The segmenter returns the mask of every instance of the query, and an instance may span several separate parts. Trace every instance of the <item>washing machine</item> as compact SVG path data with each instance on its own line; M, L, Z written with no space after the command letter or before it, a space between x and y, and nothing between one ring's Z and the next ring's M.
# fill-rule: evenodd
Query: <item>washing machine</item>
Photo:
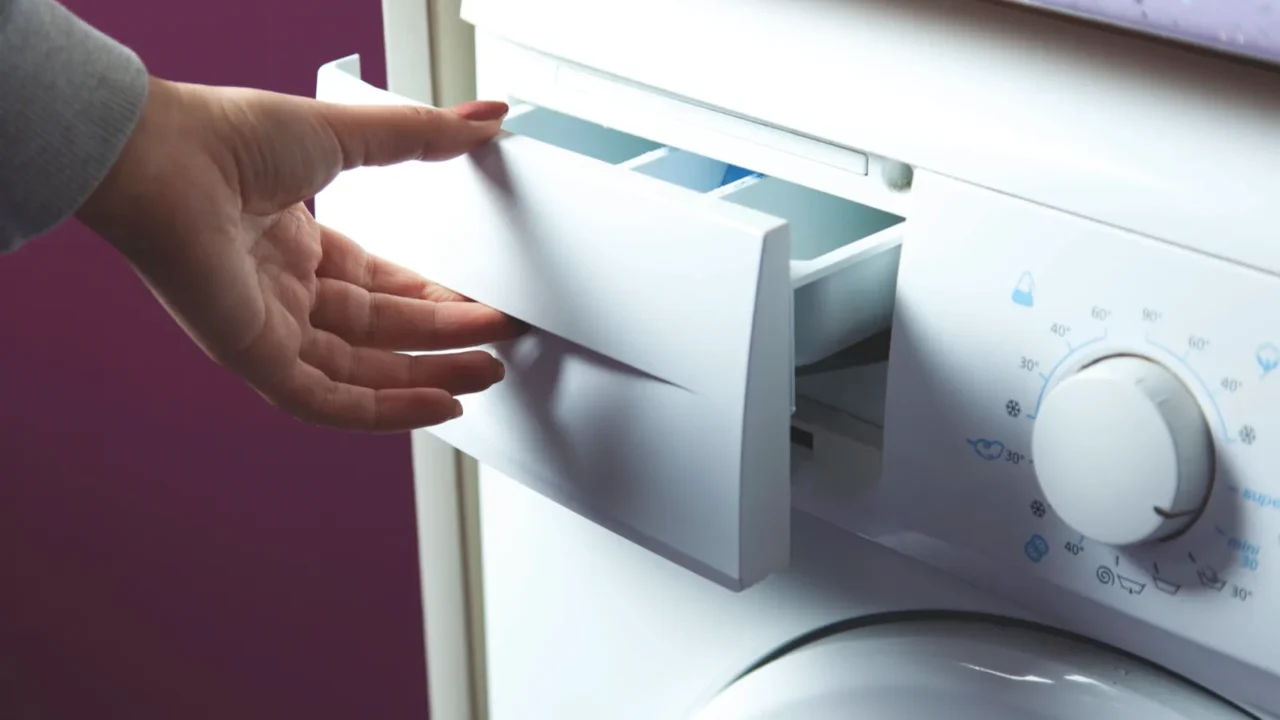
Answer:
M1215 11L1190 2L1030 3L960 0L652 0L648 2L384 0L390 87L366 84L354 56L321 67L316 96L335 103L448 105L474 97L507 99L513 106L496 141L452 161L346 171L316 199L317 217L381 255L530 324L525 337L491 348L508 367L503 383L464 400L464 416L412 437L432 716L562 720L700 718L1275 718L1280 710L1280 578L1269 563L1279 544L1280 326L1267 310L1280 300L1275 169L1280 161L1280 83L1269 3L1238 1Z

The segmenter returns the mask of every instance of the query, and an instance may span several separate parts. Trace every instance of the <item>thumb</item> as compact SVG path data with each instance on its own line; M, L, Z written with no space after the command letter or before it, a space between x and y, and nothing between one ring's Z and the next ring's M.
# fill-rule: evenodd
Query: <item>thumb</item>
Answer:
M472 101L447 109L418 106L353 106L331 105L326 108L325 118L341 149L343 169L365 166L389 165L412 160L443 160L458 156L487 142L496 135L509 108L506 103L494 101Z

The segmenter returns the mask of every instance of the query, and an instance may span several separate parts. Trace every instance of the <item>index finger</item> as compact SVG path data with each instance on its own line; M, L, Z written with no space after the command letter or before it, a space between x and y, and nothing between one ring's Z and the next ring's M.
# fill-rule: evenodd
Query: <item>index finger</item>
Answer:
M458 156L487 142L497 134L508 109L507 103L492 101L473 101L448 109L419 106L353 106L333 104L326 105L322 117L340 148L343 170L361 166L379 166L414 160L443 160Z

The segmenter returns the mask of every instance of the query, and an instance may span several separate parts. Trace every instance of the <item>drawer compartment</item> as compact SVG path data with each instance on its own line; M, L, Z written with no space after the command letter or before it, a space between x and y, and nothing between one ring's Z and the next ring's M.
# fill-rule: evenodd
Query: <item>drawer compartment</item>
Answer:
M645 175L676 184L694 191L707 193L754 173L700 155L668 147L663 147L627 162L622 166Z
M663 147L621 165L625 168L787 220L790 233L790 272L794 294L794 349L796 366L812 364L890 327L903 222L900 216L773 177L765 177L734 165L678 149Z
M514 134L532 138L563 149L612 164L623 163L661 148L660 144L609 129L594 123L550 110L529 105L519 105L512 108L503 124L503 129Z
M712 193L728 201L787 219L790 230L791 279L794 292L794 337L796 366L804 366L816 362L889 327L891 322L903 218L886 212L775 178L754 176L723 187Z
M734 590L750 586L787 564L790 538L790 435L796 346L792 307L805 290L857 269L861 247L897 246L864 207L753 175L750 171L544 109L518 105L510 114L501 137L465 156L438 163L419 162L344 172L315 199L318 219L380 255L532 325L522 338L488 348L507 364L506 380L482 393L462 397L465 414L429 431L503 474L668 559ZM318 76L318 98L346 104L409 104L407 100L360 82L357 58L324 65ZM824 340L828 346L871 329L855 309L846 312ZM792 221L800 223L795 254L788 235ZM805 353L820 353L824 343L806 341Z

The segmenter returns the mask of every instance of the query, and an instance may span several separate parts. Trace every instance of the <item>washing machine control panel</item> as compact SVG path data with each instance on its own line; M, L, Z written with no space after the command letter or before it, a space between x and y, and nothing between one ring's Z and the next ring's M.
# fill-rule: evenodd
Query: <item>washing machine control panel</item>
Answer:
M994 583L1039 588L1035 596L1058 607L1108 605L1140 622L1172 632L1268 673L1280 673L1280 563L1280 477L1280 276L922 172L913 190L917 210L902 253L886 405L883 478L871 508L894 517L897 544L923 556L927 543L902 541L906 535L948 548Z

